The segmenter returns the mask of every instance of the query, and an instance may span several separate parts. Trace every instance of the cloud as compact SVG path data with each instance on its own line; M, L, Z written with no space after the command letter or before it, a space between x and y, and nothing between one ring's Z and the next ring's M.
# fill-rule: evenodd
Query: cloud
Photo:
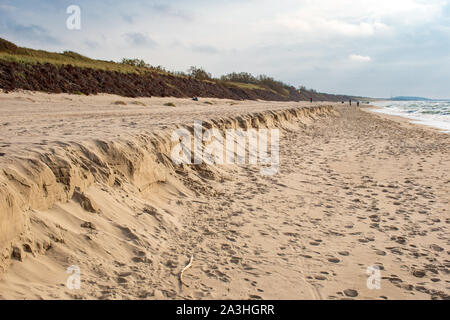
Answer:
M123 20L130 24L132 24L134 21L134 17L131 15L126 14L122 14L121 16Z
M338 36L345 38L356 38L373 37L379 35L387 35L397 32L400 28L430 23L442 16L447 2L442 0L430 0L426 1L418 0L339 0L319 0L313 1L285 0L283 4L290 7L290 10L274 10L272 18L260 20L260 24L267 30L273 29L288 32L296 32L301 39L326 39Z
M93 40L88 40L84 41L84 44L90 48L92 49L96 49L100 47L100 45L97 41Z
M191 15L184 11L179 9L179 8L175 9L174 7L167 4L154 4L150 6L151 9L156 12L166 16L170 16L184 20L190 20L192 19Z
M15 10L16 8L14 6L5 4L0 4L0 11L6 11L10 12Z
M134 46L150 48L155 48L158 44L148 36L146 34L137 32L132 32L130 33L125 33L123 36L129 44L133 45Z
M50 33L47 28L40 25L40 23L19 18L18 16L23 12L18 7L7 4L0 4L0 29L3 37L8 37L12 40L30 42L28 43L51 45L57 45L62 44L62 41L58 38Z
M206 45L194 45L191 47L193 51L203 53L210 54L214 54L219 53L219 50L216 48L212 46Z
M350 22L342 20L330 19L318 17L311 17L307 19L296 17L280 17L275 20L275 23L281 26L289 28L293 31L299 32L303 36L314 36L315 39L333 36L354 37L369 37L389 30L389 28L386 24L379 22Z
M30 41L35 43L39 43L43 42L47 44L51 44L58 45L62 43L59 39L53 36L44 28L38 25L33 24L29 25L17 24L9 20L6 24L6 31L11 34L18 39L22 39Z
M349 57L349 58L351 61L360 62L371 62L372 60L373 59L369 56L364 56L355 54L351 54Z

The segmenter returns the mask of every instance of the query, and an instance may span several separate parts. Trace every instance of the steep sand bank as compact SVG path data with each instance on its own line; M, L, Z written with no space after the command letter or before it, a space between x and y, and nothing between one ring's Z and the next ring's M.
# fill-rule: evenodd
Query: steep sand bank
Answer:
M110 106L116 97L104 96L106 103L92 102L96 110L85 108L86 99L69 108L54 100L74 97L48 96L48 103L31 102L40 108L29 107L26 95L2 96L7 113L0 120L9 124L1 128L0 159L3 261L5 269L13 255L12 263L0 282L0 298L44 298L161 299L186 298L249 299L419 298L448 298L450 278L448 225L449 189L449 136L400 123L354 109L335 106L318 106L306 109L297 104L246 102L239 106L216 100L214 105L192 105L191 101L168 99L183 107L168 110L159 99L148 107ZM282 130L280 150L280 173L271 177L261 176L259 166L174 166L169 157L171 128L183 123L191 127L193 119L211 119L204 126L223 128L277 127ZM80 266L82 282L81 290L68 290L66 268L72 265ZM381 268L381 290L368 290L366 269L374 264ZM192 256L194 265L184 274L184 286L179 282L179 274ZM62 107L56 115L50 111L56 106ZM21 102L13 107L11 98ZM17 111L18 105L30 114ZM38 94L32 100L45 99Z
M135 187L138 193L144 193L155 185L165 184L170 175L176 175L175 171L184 171L182 167L175 168L170 158L173 144L170 139L174 129L181 125L192 128L194 120L205 120L204 128L215 127L221 129L258 127L277 127L293 118L305 115L305 119L316 114L326 114L331 108L326 106L306 110L300 104L274 103L269 105L259 102L246 102L238 104L229 101L211 100L196 102L186 99L166 99L156 98L135 100L131 99L119 100L117 96L80 97L67 95L51 95L25 92L2 96L1 137L1 160L0 164L2 189L0 193L3 214L0 220L1 233L0 248L4 249L0 266L5 269L11 254L12 244L19 233L28 234L30 221L27 210L46 210L53 207L57 202L66 202L74 198L92 211L97 211L84 197L83 192L95 183L120 187L127 183ZM49 245L48 241L25 239L28 247L34 247L42 253ZM168 101L174 102L175 107L165 106ZM207 171L204 165L194 170Z

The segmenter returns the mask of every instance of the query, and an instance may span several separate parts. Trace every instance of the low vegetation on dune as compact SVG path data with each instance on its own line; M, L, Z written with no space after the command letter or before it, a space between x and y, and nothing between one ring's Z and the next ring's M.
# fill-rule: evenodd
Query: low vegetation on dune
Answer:
M123 58L120 62L96 60L71 51L57 53L20 47L11 42L0 38L0 88L7 91L18 89L33 90L58 93L62 92L78 94L84 94L109 93L132 97L155 96L187 97L191 96L225 98L238 100L247 99L255 99L282 101L321 100L328 100L335 101L346 100L351 97L319 93L313 90L308 90L304 87L297 88L265 75L255 76L247 72L232 73L216 78L202 68L193 66L185 72L167 70L161 66L153 66L140 59Z
M135 105L144 106L145 108L146 104L140 101L132 101L131 104Z
M126 73L137 73L146 71L142 68L128 64L118 63L111 61L107 61L91 59L80 54L70 51L65 51L61 53L56 53L19 47L8 41L0 38L0 60L12 62L32 64L43 64L48 63L56 65L69 65L86 68L98 69L108 71L116 71Z
M124 101L116 101L112 103L115 105L126 105L128 104Z
M228 74L221 77L220 80L226 83L235 84L247 85L248 88L252 88L256 87L268 89L278 93L282 95L289 95L289 89L295 89L295 88L284 83L276 80L271 77L265 75L253 76L252 74L244 72L238 73L233 72L233 73Z

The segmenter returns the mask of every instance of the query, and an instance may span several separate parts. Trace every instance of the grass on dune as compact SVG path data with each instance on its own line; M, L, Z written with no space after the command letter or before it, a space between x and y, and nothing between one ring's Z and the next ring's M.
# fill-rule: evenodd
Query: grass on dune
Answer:
M61 53L51 52L20 47L6 40L0 38L0 59L5 61L29 64L42 64L49 63L55 65L72 65L77 67L103 70L108 71L117 71L123 73L137 73L152 72L163 73L158 70L155 70L112 61L108 61L92 59L72 51L65 51Z
M244 89L255 90L253 89L262 90L267 90L275 92L274 90L270 90L261 86L254 84L247 83L233 82L224 82L224 85Z
M0 52L0 59L5 61L29 64L42 64L49 63L55 65L72 65L78 67L109 71L117 71L123 73L142 73L150 71L145 68L131 66L114 62L95 60L87 58L85 59L78 59L72 55L73 53L52 53L40 54L38 51L38 54L33 53L28 55L20 54L13 54L4 52Z

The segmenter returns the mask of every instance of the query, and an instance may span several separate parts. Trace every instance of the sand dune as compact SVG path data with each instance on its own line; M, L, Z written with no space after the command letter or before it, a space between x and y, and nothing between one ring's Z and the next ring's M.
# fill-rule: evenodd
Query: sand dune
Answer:
M328 103L238 102L210 99L197 103L189 100L164 98L128 99L104 95L92 97L30 93L0 94L0 232L1 262L0 299L284 299L448 299L450 293L448 218L450 179L449 136L431 130L388 119L359 110ZM192 129L193 120L203 120L205 128L281 128L280 171L276 176L261 176L259 166L174 165L170 158L172 143L169 138L174 128L182 126ZM79 266L81 274L81 290L69 290L66 286L68 266ZM367 268L377 265L381 273L381 288L373 291L367 287ZM184 272L182 285L179 275L192 258L192 266ZM177 107L163 106L172 101Z

